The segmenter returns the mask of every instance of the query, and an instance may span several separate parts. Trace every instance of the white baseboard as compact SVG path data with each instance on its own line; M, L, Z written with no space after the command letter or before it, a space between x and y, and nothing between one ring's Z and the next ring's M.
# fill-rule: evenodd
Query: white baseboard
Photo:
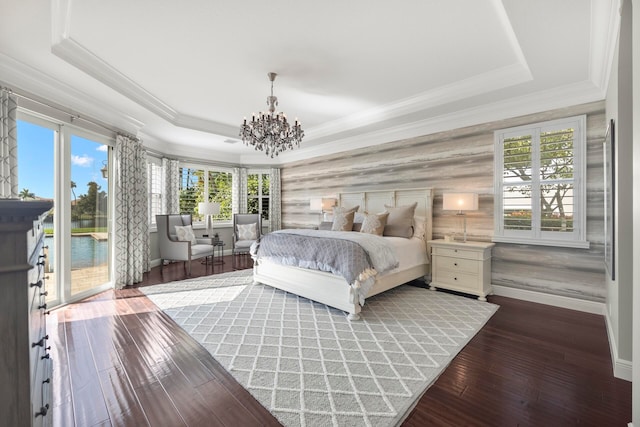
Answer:
M612 360L614 377L632 382L632 362L618 357L617 343L615 339L615 335L612 328L612 324L610 320L610 316L607 309L605 313L605 318L611 357Z
M503 296L538 303L564 308L595 314L606 315L606 308L604 303L550 294L534 291L508 287L497 285L492 285L494 295Z

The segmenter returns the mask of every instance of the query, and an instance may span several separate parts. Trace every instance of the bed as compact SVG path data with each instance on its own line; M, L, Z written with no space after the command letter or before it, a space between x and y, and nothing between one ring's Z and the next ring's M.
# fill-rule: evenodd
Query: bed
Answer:
M432 211L433 189L428 188L419 189L381 190L342 193L338 195L338 206L345 209L359 206L358 212L380 213L385 211L385 205L399 207L417 203L414 218L415 224L419 226L419 235L408 239L400 237L383 237L395 250L399 265L387 272L375 275L363 298L355 297L360 290L358 283L350 283L343 277L337 274L289 265L283 265L261 255L258 249L252 255L254 262L253 276L255 283L262 283L327 305L347 312L349 321L359 319L364 299L401 285L407 282L430 274L430 259L427 248L427 243L432 237Z

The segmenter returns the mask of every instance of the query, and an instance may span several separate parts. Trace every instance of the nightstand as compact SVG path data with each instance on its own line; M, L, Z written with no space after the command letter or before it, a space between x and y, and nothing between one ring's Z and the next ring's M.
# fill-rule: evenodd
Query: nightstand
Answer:
M432 240L427 243L431 247L432 261L432 281L429 286L432 291L441 288L476 295L480 301L486 301L486 296L492 292L491 281L491 251L495 243L476 242L470 241L464 242L447 242L443 240Z

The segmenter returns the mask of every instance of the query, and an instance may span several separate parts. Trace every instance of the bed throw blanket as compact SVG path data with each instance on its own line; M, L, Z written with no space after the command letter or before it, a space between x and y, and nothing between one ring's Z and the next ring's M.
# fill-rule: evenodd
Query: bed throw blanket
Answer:
M265 258L280 264L329 272L343 277L351 286L352 303L364 304L364 300L375 280L376 275L386 273L399 265L392 246L382 237L364 233L344 232L317 230L298 230L288 229L273 232L263 236L251 247L251 254L260 258Z

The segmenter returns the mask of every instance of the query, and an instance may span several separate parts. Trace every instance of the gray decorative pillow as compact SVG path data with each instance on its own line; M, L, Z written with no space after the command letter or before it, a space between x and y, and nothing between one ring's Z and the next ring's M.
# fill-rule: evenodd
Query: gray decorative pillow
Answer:
M352 231L353 226L353 222L355 211L352 211L336 213L334 209L334 217L331 230L334 231Z
M383 235L388 236L392 236L410 238L413 236L413 218L415 210L417 206L417 202L410 205L395 207L385 205L386 210L389 214L386 225L384 229Z
M256 226L256 222L251 224L237 224L237 234L238 240L257 240Z
M382 236L383 234L389 213L386 212L381 214L364 214L364 220L361 227L360 232Z
M192 245L198 244L191 225L185 226L175 226L176 234L178 241L190 241Z

